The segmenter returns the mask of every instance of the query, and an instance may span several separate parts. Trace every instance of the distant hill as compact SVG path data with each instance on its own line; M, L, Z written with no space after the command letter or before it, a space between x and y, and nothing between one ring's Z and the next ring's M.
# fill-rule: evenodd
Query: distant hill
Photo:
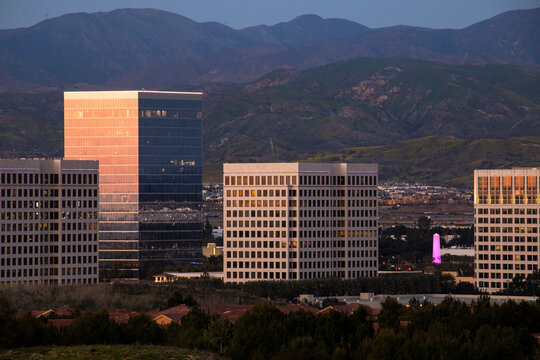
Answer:
M278 70L248 84L227 84L209 83L202 86L178 86L171 90L201 90L205 93L204 106L204 144L205 178L218 179L222 162L275 161L380 161L382 179L403 178L460 184L466 184L475 167L526 166L537 165L540 154L540 72L507 65L460 66L407 59L362 59L349 60L309 70ZM32 156L36 154L62 156L62 95L59 91L42 94L0 94L0 156Z
M305 71L277 71L247 85L230 85L225 88L202 87L207 94L205 105L205 135L206 157L208 161L229 161L262 157L273 157L285 160L297 158L298 154L361 146L387 145L409 139L436 135L470 139L501 138L516 137L540 134L540 73L506 65L459 66L406 59L354 59Z
M236 30L218 23L198 23L180 15L151 9L124 9L103 13L74 13L47 20L28 28L0 30L0 91L45 91L48 87L78 89L147 88L165 89L177 83L198 84L209 82L240 82L251 81L271 71L281 68L307 69L355 57L406 57L457 64L475 64L482 63L511 64L538 69L540 62L540 8L507 12L460 30L436 30L405 26L374 29L343 19L323 19L314 15L304 15L290 21L270 26L257 26Z

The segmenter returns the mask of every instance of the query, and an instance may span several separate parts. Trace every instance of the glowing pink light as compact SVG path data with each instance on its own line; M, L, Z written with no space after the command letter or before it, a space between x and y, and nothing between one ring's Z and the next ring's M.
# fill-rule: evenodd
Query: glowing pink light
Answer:
M439 234L435 233L433 236L433 250L432 255L433 259L433 263L440 264L441 264L441 260L440 243L440 238Z

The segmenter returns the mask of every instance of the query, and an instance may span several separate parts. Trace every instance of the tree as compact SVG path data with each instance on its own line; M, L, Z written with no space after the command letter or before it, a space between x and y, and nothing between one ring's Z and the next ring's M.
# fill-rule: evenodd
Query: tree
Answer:
M216 315L212 317L208 326L203 335L206 344L208 349L223 354L228 350L231 340L234 326L228 320Z
M230 350L230 356L234 359L271 358L276 355L282 345L287 343L284 333L284 327L285 315L275 307L264 303L258 303L251 309L242 315L236 323L233 334Z
M124 328L124 342L129 343L161 345L164 340L164 331L162 327L152 320L147 314L142 313L130 318Z
M468 282L463 281L459 283L458 283L455 288L455 293L458 294L476 294L479 292L478 291L474 285Z
M10 347L15 339L16 335L14 330L15 326L15 319L16 309L8 298L1 294L0 295L0 348L5 347Z
M113 344L118 343L121 333L118 325L111 319L105 310L94 313L87 313L82 315L73 321L73 323L66 329L66 333L63 340L69 345L80 344Z
M382 303L382 309L378 316L378 320L381 328L388 328L399 329L400 323L400 318L404 310L404 306L400 304L397 300L391 297L387 297Z
M418 228L423 231L429 231L431 228L431 219L430 217L422 216L418 218Z
M206 222L204 226L203 233L203 239L205 244L209 243L214 241L214 236L213 238L212 232L213 228L208 219L206 219Z

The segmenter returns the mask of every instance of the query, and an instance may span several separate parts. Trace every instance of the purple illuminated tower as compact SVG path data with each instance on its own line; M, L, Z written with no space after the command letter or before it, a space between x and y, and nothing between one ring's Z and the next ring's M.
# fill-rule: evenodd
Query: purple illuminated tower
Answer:
M433 250L432 255L433 259L433 263L440 264L441 262L440 242L440 238L439 234L435 233L433 236Z

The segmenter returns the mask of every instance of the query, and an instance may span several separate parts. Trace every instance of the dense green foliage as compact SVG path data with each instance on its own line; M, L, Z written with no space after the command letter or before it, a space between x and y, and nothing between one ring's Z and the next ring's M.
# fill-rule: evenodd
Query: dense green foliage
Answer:
M531 274L527 275L527 277L520 275L516 276L508 285L508 288L500 291L499 293L507 295L533 296L540 296L540 271L535 271Z
M62 286L42 288L23 286L5 288L0 292L20 311L44 309L67 305L86 311L109 310L123 308L138 311L147 311L158 308L166 308L170 305L194 301L204 308L221 304L251 304L260 299L271 299L277 301L290 301L302 294L312 294L316 296L333 297L349 295L357 295L362 292L370 292L378 294L412 294L453 293L457 290L452 276L437 274L432 275L418 274L382 275L375 278L361 278L346 280L336 278L296 280L292 281L256 281L239 284L227 283L214 279L199 279L179 280L173 283L163 284L148 283L126 284L117 283L113 284L102 283L98 285Z
M397 275L380 275L375 278L361 278L346 280L335 278L298 280L294 281L254 281L237 284L226 283L225 286L236 288L263 298L292 300L302 294L312 294L316 296L336 296L357 295L362 292L370 292L378 294L408 294L453 293L456 286L452 276L437 274L433 275L417 274L401 274Z
M509 301L501 305L491 304L487 296L470 305L448 298L437 306L427 303L420 304L416 303L406 307L389 298L384 301L377 319L366 308L360 307L351 316L333 310L316 315L303 311L296 312L286 315L270 304L260 303L242 315L236 323L232 324L216 315L209 315L196 307L177 324L162 327L152 322L148 316L141 315L131 318L127 324L115 324L104 312L82 314L69 326L59 329L46 324L44 320L34 318L29 314L17 318L13 313L1 313L0 332L14 334L10 339L3 338L0 347L8 348L44 345L113 344L137 344L172 345L184 348L208 350L229 356L234 359L411 359L529 359L539 355L538 344L531 334L540 331L540 303L517 303Z

